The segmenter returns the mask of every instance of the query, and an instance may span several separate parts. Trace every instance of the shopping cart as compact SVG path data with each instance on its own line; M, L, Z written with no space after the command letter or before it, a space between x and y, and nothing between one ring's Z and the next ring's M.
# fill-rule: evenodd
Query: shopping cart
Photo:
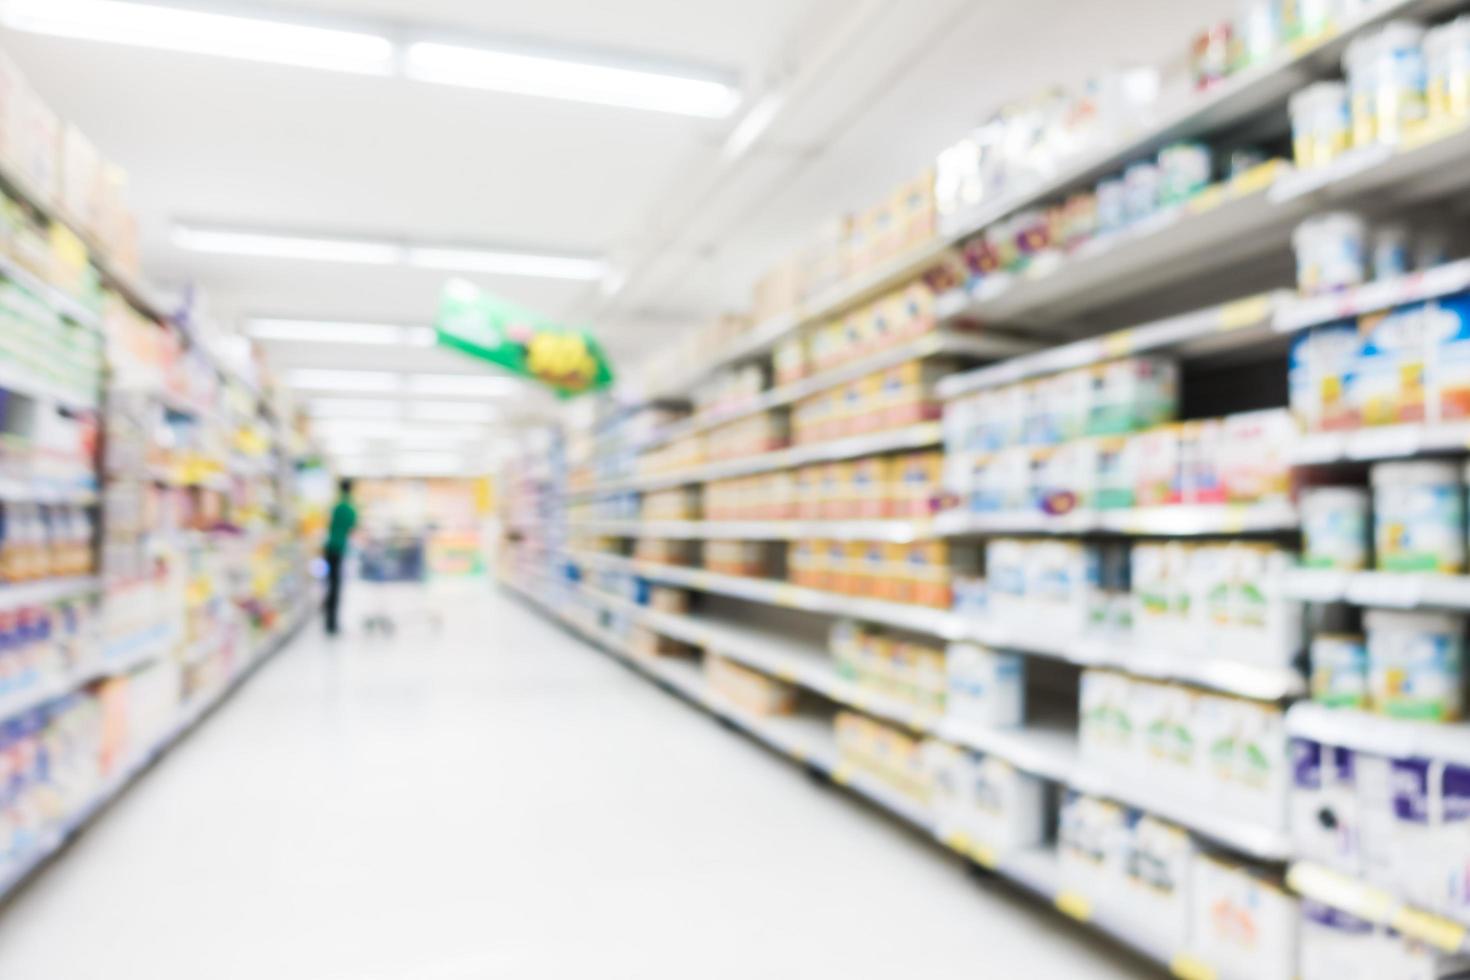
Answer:
M442 628L443 616L435 604L428 587L425 556L425 538L419 534L392 533L369 537L359 551L358 570L359 587L348 592L349 597L355 592L354 605L360 604L364 610L362 621L365 632L393 636L401 626L420 620L436 631Z

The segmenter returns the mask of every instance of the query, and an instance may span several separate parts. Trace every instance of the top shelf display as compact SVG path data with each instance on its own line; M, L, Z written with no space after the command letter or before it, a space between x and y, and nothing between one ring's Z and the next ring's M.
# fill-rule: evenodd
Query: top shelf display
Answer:
M825 286L806 290L786 289L789 301L757 310L758 323L747 329L727 324L711 336L703 333L697 348L669 353L663 372L656 369L644 381L639 397L647 401L682 399L716 370L766 355L802 327L818 323L926 274L944 263L951 248L998 222L1090 184L1134 160L1146 157L1175 142L1236 129L1268 113L1283 111L1290 96L1311 81L1336 73L1348 44L1360 33L1394 17L1432 18L1457 8L1456 0L1382 0L1362 3L1338 25L1326 25L1296 38L1285 38L1253 63L1189 90L1169 105L1131 112L1079 134L1070 152L1055 156L1027 173L1011 175L1006 186L968 205L952 204L947 210L931 201L928 231L893 253L882 255L841 277L831 275L832 257L816 264L827 273ZM853 219L852 225L881 224L876 214ZM1270 204L1281 205L1273 185Z

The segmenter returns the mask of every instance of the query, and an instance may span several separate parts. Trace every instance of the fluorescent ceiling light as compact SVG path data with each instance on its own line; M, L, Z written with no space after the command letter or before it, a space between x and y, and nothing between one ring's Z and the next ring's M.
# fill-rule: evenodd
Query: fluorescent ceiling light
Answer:
M496 421L500 416L500 410L494 405L472 402L445 402L423 401L407 403L407 417L415 421L444 422L486 423Z
M400 403L376 399L354 398L318 398L312 400L308 406L309 413L318 419L396 420L401 416Z
M429 328L406 327L382 323L364 323L283 319L255 319L247 322L245 330L250 336L259 340L382 346L410 345L410 331Z
M606 272L606 264L598 259L446 247L409 247L406 252L406 263L422 268L451 271L478 272L514 276L553 278L592 281L601 279Z
M404 60L405 76L421 81L536 96L712 118L728 117L740 100L737 88L724 82L670 72L617 67L546 56L516 53L433 42L419 42L409 45Z
M185 250L212 253L316 261L384 265L398 264L403 259L403 247L391 242L341 238L309 237L176 225L171 236L174 245Z
M423 326L404 327L404 341L408 346L421 347L434 347L437 343L437 330L433 327Z
M18 31L151 48L363 74L388 75L392 74L395 46L383 36L362 32L319 28L266 19L232 16L151 4L102 0L5 0L0 7L0 23Z
M268 258L378 265L407 265L423 269L488 273L497 275L591 281L601 280L608 272L608 265L601 259L582 256L565 256L492 249L428 245L405 246L394 241L320 236L304 236L245 230L197 227L180 223L173 228L171 238L176 247L191 251ZM415 327L392 342L431 347L434 341L431 327ZM297 325L298 331L314 321L278 321Z
M287 373L287 383L290 387L310 390L327 391L390 393L399 391L401 386L401 376L392 372L318 369L296 369Z
M525 393L525 385L521 382L507 377L466 374L416 374L408 378L408 389L411 394L422 395L460 397L490 397L507 396Z

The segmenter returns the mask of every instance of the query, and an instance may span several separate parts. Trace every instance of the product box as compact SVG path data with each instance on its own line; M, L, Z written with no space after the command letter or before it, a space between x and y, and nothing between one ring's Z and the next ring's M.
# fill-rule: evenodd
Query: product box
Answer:
M1429 322L1428 335L1434 343L1431 387L1434 400L1430 416L1447 422L1470 419L1470 294L1463 293L1428 303L1423 314Z
M1194 861L1191 940L1197 956L1214 967L1220 980L1295 980L1298 958L1298 913L1295 900L1280 885L1243 866L1214 856L1199 854Z
M1090 393L1088 397L1086 434L1099 436L1124 434L1150 429L1164 424L1176 417L1178 402L1178 369L1175 363L1166 359L1141 357L1119 360L1088 368Z
M1182 502L1181 457L1181 428L1175 424L1149 430L1133 438L1135 477L1134 502L1137 507L1165 506Z
M1301 903L1301 968L1297 980L1379 980L1390 976L1401 977L1404 973L1380 973L1379 931L1374 924L1332 907L1304 898Z
M1112 802L1084 795L1067 789L1058 814L1057 848L1060 877L1064 890L1079 893L1101 907L1120 908L1125 874L1125 841L1127 834L1127 815L1124 808Z
M94 144L74 125L67 124L62 131L61 144L60 203L64 212L90 234L97 235L101 224L103 162Z
M640 626L630 628L628 644L630 652L635 656L647 658L682 655L688 653L690 649L686 644Z
M773 373L777 387L792 384L805 378L809 372L808 342L806 337L799 335L779 343L775 348L773 354Z
M1426 389L1432 348L1433 319L1422 304L1360 319L1359 329L1362 341L1347 383L1347 396L1353 412L1365 426L1425 422L1428 401Z
M1017 769L1006 761L992 755L976 757L969 773L967 829L977 842L1002 854L1038 845L1045 839L1046 787L1043 781Z
M1025 658L1018 654L997 652L973 643L955 643L948 646L944 660L947 677L946 709L949 716L958 722L984 728L1020 727L1025 722Z
M926 283L920 281L911 284L899 294L897 315L897 331L899 341L907 341L933 332L937 323L935 307L936 294Z
M1355 753L1345 748L1328 746L1302 739L1293 739L1290 748L1292 779L1290 806L1292 836L1296 852L1302 857L1354 875L1361 874L1362 861L1359 845L1360 823L1359 800L1354 771Z
M648 606L656 611L679 615L686 615L690 608L690 593L684 590L660 586L652 586L649 591L649 597Z
M1288 380L1290 409L1303 429L1310 431L1348 429L1358 425L1358 414L1348 396L1347 386L1361 343L1356 324L1348 322L1312 328L1302 334L1293 342L1290 354Z
M713 691L743 710L762 716L785 715L794 712L797 701L797 693L794 687L720 656L708 653L704 658L705 672Z
M1187 949L1192 908L1192 872L1198 851L1190 835L1178 827L1136 810L1125 813L1123 878L1118 911L1132 920L1139 930L1164 942L1167 948Z

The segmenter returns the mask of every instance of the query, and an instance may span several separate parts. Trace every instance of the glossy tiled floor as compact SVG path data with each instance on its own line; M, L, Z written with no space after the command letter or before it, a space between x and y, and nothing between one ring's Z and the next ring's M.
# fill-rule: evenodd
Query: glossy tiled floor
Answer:
M411 622L390 642L352 634L330 644L311 631L265 668L0 914L0 979L17 980L477 980L481 978L968 978L1101 978L1151 976L1146 967L1002 886L979 884L938 849L666 695L510 599L478 592L456 599L441 633Z

